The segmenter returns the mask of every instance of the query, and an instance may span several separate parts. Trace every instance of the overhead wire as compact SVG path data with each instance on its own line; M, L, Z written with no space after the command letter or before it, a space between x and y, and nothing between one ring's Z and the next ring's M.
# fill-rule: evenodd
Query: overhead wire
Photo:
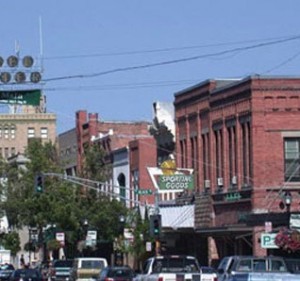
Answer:
M297 54L295 55L286 62L287 63L289 61L291 61L291 59L295 58L299 55ZM119 69L113 70L113 72L116 71L122 71L124 70L125 72L125 68L123 69ZM174 63L178 61L179 60L174 60L176 61L170 61L170 63ZM108 72L103 72L101 73L99 74L101 75L106 73ZM151 64L151 66L155 66L158 64ZM142 67L148 67L146 66L140 66L137 68ZM131 68L134 69L138 67L136 67ZM242 49L244 50L248 49L247 47L246 49ZM295 39L294 37L293 41ZM275 42L271 43L274 44L274 43ZM194 57L195 59L197 58L195 57ZM200 57L199 55L198 58ZM189 58L192 59L194 58ZM167 62L162 62L165 63ZM129 70L131 69L130 67ZM290 40L292 40L291 38ZM261 45L260 43L259 45ZM267 45L269 45L268 43Z
M247 46L211 53L182 58L171 60L163 61L141 65L122 67L112 69L100 72L96 72L89 74L80 74L63 76L44 79L43 82L48 82L62 80L66 80L84 78L91 78L111 74L119 72L124 72L136 70L156 67L174 64L208 58L224 55L239 51L240 52L263 47L285 43L290 41L299 40L300 36L294 36L294 37L283 39Z
M240 41L224 42L218 43L214 43L199 45L176 47L161 48L144 50L126 51L119 52L103 53L85 54L71 55L51 56L42 58L45 60L56 60L80 58L88 58L116 56L122 56L135 55L151 53L169 52L189 50L195 49L206 48L217 47L221 47L231 45L237 45L251 43L255 42L270 41L281 39L286 39L292 36L282 36L280 37L276 37L261 39L253 39Z

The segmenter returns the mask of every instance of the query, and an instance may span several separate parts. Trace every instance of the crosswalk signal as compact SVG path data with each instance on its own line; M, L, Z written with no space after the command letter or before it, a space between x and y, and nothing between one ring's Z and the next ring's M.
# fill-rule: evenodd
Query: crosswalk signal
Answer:
M38 193L43 193L44 189L44 176L40 174L38 175L36 175L35 178L35 191Z
M161 215L157 214L155 215L150 216L150 235L155 238L159 238L161 233Z

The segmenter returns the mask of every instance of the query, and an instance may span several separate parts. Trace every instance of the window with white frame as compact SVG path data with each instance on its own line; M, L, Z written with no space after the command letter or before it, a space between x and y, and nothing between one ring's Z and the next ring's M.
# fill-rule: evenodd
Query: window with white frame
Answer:
M290 182L300 181L300 138L286 138L284 141L285 164L284 169L285 167L285 181Z
M5 126L4 129L4 138L7 139L9 138L9 130L8 126Z
M29 127L28 130L27 137L30 138L34 138L35 136L35 128L31 127Z
M11 139L15 139L15 133L16 131L15 126L11 126L10 130L11 138Z
M41 138L44 139L48 138L48 128L44 127L42 128L41 129Z

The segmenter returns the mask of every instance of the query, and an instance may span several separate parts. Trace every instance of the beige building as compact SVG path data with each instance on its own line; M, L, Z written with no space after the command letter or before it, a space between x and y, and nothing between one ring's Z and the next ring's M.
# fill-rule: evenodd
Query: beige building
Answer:
M32 112L30 113L0 114L0 155L6 159L14 155L19 154L23 154L28 144L28 141L32 138L40 138L43 142L47 142L51 141L54 145L56 138L56 115L52 113L34 113Z

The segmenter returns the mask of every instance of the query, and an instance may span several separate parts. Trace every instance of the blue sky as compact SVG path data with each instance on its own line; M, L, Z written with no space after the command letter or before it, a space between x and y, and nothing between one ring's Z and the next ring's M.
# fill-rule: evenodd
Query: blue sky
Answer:
M1 36L0 55L6 57L15 52L15 41L19 42L21 55L39 56L42 41L44 68L43 79L45 80L44 93L47 97L47 110L57 114L57 132L61 133L75 126L75 112L82 109L91 112L97 112L102 120L128 121L153 120L152 103L156 101L173 102L175 93L210 78L240 78L253 74L298 76L300 60L300 39L287 40L300 34L300 1L284 0L263 1L259 0L246 1L236 0L229 1L195 0L182 1L176 0L154 0L150 1L132 0L91 0L81 1L59 0L32 0L22 1L11 0L1 2L0 16L1 20L0 31ZM42 23L42 38L39 32L39 17Z

